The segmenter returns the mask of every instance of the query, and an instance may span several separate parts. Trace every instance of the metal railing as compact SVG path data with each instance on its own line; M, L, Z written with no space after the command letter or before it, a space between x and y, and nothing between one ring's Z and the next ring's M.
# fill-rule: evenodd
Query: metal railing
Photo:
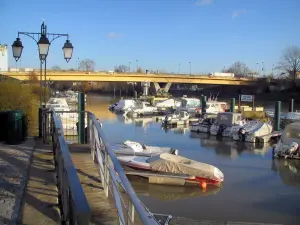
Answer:
M127 224L135 224L135 212L136 210L137 216L142 224L151 225L156 225L160 224L155 218L154 216L144 205L138 198L127 177L124 171L105 137L103 130L101 125L93 113L89 113L88 126L88 133L89 141L91 149L91 154L94 160L98 161L101 180L103 183L105 193L108 198L109 193L114 197L115 205L117 209L118 216L120 224L124 225ZM122 195L122 189L125 194L126 196Z
M62 217L64 221L78 221L75 223L68 223L71 224L85 225L90 216L90 209L71 157L68 147L67 140L68 136L72 137L72 140L77 143L78 139L74 136L78 135L78 130L76 124L78 120L69 120L70 114L81 114L85 113L85 130L84 135L85 142L89 144L92 158L98 167L104 191L107 198L110 196L114 198L114 204L117 210L118 219L120 225L135 224L160 225L156 218L138 198L128 179L115 154L111 148L106 138L101 124L94 114L87 112L70 111L66 112L54 112L47 110L43 110L43 138L44 142L52 141L58 180L58 184L60 204L62 211Z
M68 146L65 139L63 130L63 126L61 120L54 112L48 112L44 113L43 120L44 121L43 125L45 133L44 137L47 137L46 134L52 134L52 143L55 165L56 172L57 176L57 183L59 204L61 215L62 224L69 224L88 225L90 220L91 210L84 192L79 179L77 173L76 169L72 161ZM47 122L51 126L46 126Z

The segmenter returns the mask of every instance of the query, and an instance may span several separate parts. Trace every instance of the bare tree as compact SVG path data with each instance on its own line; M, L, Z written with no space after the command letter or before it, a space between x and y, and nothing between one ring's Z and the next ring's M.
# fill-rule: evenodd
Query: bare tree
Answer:
M252 76L252 71L248 68L246 64L240 61L237 61L228 68L226 69L225 67L223 71L227 73L234 73L236 77L245 77L250 75L251 74Z
M284 50L283 54L277 68L278 69L285 71L287 74L293 81L294 86L296 85L296 81L297 73L298 72L300 71L300 48L297 46L290 46Z
M53 65L52 70L57 71L61 71L62 70L59 66L55 65L57 66L54 66Z
M95 67L95 62L91 59L83 59L85 60L81 60L79 66L80 69L86 71L94 71Z
M114 70L115 72L120 73L125 73L129 71L129 67L128 67L124 65L118 65L120 66L116 66Z

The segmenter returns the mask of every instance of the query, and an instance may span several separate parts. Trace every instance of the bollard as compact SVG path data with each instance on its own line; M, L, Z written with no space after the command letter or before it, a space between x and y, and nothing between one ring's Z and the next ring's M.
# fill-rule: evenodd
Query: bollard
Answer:
M202 96L201 101L201 113L202 115L206 113L206 103L207 99L206 96Z
M83 144L85 139L85 105L85 94L81 92L78 95L78 113L79 111L78 120L78 142L79 144Z
M137 91L134 91L134 98L137 99Z
M289 106L289 112L294 112L294 99L290 99Z
M280 131L280 123L281 107L281 101L277 101L275 107L275 113L274 117L275 121L275 125L274 130L276 131Z
M233 112L234 114L235 110L235 98L232 98L230 104L230 112Z

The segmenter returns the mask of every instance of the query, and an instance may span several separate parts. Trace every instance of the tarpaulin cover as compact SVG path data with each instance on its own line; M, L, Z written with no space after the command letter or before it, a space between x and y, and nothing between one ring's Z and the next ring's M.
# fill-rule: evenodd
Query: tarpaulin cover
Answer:
M214 171L219 169L211 165L199 162L185 158L181 156L173 155L168 153L164 153L157 156L152 157L147 160L147 163L149 163L152 170L155 171L173 173L178 174L182 174L207 178L211 178L214 177Z

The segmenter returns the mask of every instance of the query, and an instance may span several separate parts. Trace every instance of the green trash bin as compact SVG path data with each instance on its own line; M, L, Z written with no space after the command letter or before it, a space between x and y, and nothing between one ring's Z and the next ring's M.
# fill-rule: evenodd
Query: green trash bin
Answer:
M23 136L22 130L23 122L22 123L23 111L21 110L16 110L12 111L9 111L7 122L7 141L6 139L7 144L18 144L22 142Z
M7 131L8 129L7 124L9 111L0 111L0 141L6 141L7 139Z

